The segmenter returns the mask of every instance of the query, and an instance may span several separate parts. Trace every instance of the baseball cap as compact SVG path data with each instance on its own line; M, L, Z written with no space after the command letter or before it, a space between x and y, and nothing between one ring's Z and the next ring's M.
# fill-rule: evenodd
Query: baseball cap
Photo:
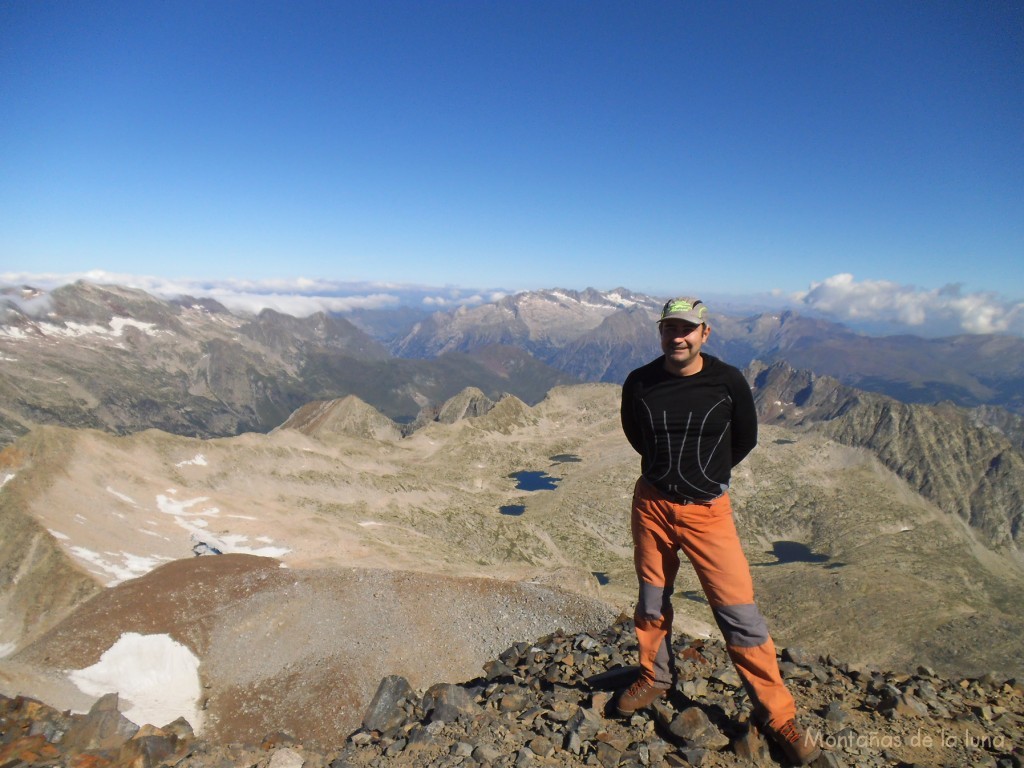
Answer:
M665 303L658 322L670 319L678 319L698 325L708 322L708 308L700 299L691 297L677 297Z

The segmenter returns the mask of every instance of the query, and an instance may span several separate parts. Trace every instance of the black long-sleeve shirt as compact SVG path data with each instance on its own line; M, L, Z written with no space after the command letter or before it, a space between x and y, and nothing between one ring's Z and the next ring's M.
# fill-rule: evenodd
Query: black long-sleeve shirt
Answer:
M689 376L674 376L664 369L664 356L630 373L622 387L621 424L628 440L641 456L641 472L644 478L670 499L708 501L728 490L732 469L755 447L757 440L757 417L751 390L739 370L713 356L702 353L703 370Z

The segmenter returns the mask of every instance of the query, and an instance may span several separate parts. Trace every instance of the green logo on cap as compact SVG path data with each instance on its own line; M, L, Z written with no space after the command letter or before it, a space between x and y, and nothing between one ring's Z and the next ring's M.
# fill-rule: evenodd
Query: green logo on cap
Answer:
M694 312L701 322L707 312L707 308L700 299L693 302L683 299L675 299L666 303L663 309L661 317L663 319L673 316L691 316Z

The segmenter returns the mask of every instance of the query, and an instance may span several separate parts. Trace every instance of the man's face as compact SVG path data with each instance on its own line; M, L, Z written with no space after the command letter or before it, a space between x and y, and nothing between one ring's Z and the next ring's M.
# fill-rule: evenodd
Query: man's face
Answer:
M659 325L662 350L666 357L666 365L672 369L681 372L686 372L689 368L697 363L702 345L707 340L710 330L707 324L696 325L677 319L663 320Z

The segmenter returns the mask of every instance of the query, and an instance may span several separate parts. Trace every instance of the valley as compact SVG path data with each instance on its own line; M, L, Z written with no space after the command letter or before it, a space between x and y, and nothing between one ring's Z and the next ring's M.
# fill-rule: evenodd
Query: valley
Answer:
M5 525L46 531L65 560L94 586L75 585L68 590L84 597L159 572L159 565L193 559L197 543L222 552L272 558L299 574L364 568L511 584L531 584L579 595L615 613L630 612L636 589L628 526L629 500L638 462L617 427L617 386L596 384L557 388L534 408L507 397L482 416L426 425L409 437L379 434L384 416L352 397L325 405L338 413L273 431L205 441L153 431L118 438L91 430L41 429L18 444L18 454L6 454L9 478L2 492ZM1018 675L1022 574L1015 556L983 547L963 522L928 503L866 450L842 445L821 433L764 426L759 447L737 470L733 492L739 529L754 571L760 602L780 643L859 662L901 667L928 664L945 673ZM20 583L8 582L2 640L17 662L59 622L86 607L54 588L23 600ZM693 573L684 568L677 586L677 626L693 635L716 635ZM559 479L553 490L519 491L514 472L544 471ZM817 557L778 562L778 542L798 542ZM6 555L22 574L40 566L23 551ZM517 517L500 514L507 504L525 508ZM553 460L568 454L579 461Z
M514 642L555 631L593 631L632 609L636 590L628 521L630 497L640 462L621 434L617 382L564 383L599 374L559 371L574 350L587 359L622 362L642 353L611 332L649 327L648 304L623 307L590 298L601 316L579 314L561 336L546 331L565 308L544 299L549 326L523 324L522 339L481 334L479 347L454 342L434 360L399 359L356 327L325 317L301 320L268 314L247 321L198 301L171 305L122 289L78 286L61 299L78 320L27 321L3 338L3 420L8 429L0 457L0 691L37 696L59 707L87 709L92 699L72 683L68 671L94 665L124 632L166 633L199 655L208 732L218 738L258 738L293 712L312 707L324 680L348 703L318 729L320 736L353 728L382 676L403 673L416 685L473 678L483 663ZM753 572L759 602L778 644L854 664L912 671L923 664L945 675L1021 677L1024 570L1019 549L1022 462L1012 412L992 405L986 415L956 406L904 403L780 363L757 362L749 370L762 424L758 448L736 469L732 491L737 523ZM676 588L676 629L698 638L718 636L695 578L684 566ZM519 486L520 473L541 473L552 481L537 491ZM606 337L599 356L586 340L593 332ZM532 339L547 351L548 363L525 349ZM308 691L304 700L279 695L284 688Z

